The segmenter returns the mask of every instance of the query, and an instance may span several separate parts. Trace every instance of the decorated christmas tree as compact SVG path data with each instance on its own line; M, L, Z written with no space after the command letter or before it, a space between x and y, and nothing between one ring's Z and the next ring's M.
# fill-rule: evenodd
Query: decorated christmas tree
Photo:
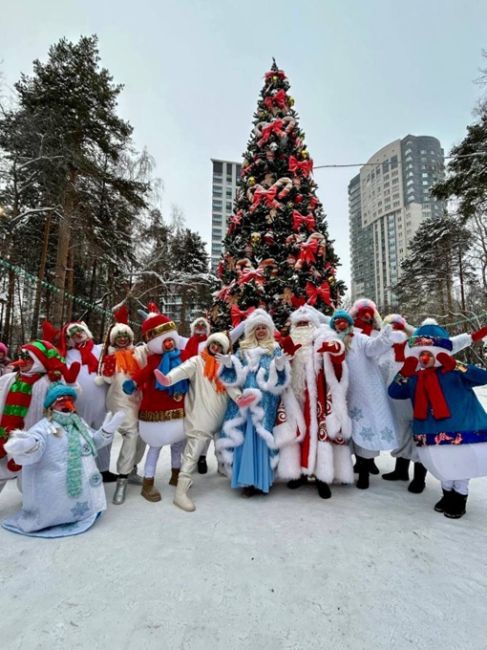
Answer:
M265 80L253 122L254 126L244 156L234 209L224 241L224 252L216 273L223 285L216 293L210 316L213 326L219 329L237 324L249 309L260 306L268 310L279 329L284 326L290 312L307 302L326 314L333 311L345 289L343 282L336 280L335 273L339 262L328 236L323 208L316 195L317 186L313 179L313 162L305 145L303 132L298 125L298 115L293 107L295 101L288 93L290 86L284 71L279 70L274 60L271 70L265 74Z

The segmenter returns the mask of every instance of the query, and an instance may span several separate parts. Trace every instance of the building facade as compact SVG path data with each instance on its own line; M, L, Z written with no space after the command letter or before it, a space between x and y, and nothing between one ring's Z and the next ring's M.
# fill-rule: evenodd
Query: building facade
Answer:
M237 188L237 182L240 177L241 165L240 163L212 159L212 225L211 248L211 270L215 272L223 250L222 241L226 233L228 221L232 214Z
M362 297L372 298L381 309L387 311L397 306L393 289L400 276L400 265L406 256L408 245L423 219L430 216L441 217L444 211L444 203L433 198L430 193L431 186L444 178L444 153L439 141L434 137L409 135L387 145L374 154L348 185L349 207L349 229L352 275L352 300Z

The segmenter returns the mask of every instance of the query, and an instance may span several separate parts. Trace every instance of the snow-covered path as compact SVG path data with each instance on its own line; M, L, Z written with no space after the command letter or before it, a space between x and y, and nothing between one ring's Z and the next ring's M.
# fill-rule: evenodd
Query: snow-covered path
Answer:
M169 460L167 452L159 469L158 483L163 489L163 500L157 504L146 503L133 485L125 505L117 507L110 504L107 512L87 534L56 541L17 536L0 528L3 562L0 574L0 647L15 649L144 649L281 650L296 649L479 650L487 649L486 566L487 478L473 481L465 518L452 522L431 508L441 494L438 482L430 477L423 495L408 494L405 483L393 484L373 476L368 492L351 487L337 487L331 500L321 501L311 485L292 492L283 485L276 486L269 497L241 498L217 472L212 458L208 476L196 476L192 494L198 507L195 513L185 513L172 505L173 488L168 486ZM3 519L20 505L20 495L12 482L0 496L0 515ZM392 469L392 459L384 453L379 462L382 471ZM107 487L109 500L114 486Z

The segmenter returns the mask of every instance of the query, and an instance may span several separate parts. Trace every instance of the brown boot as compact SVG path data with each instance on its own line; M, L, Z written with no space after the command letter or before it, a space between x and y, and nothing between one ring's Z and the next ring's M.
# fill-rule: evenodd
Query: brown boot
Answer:
M169 481L169 485L173 486L177 486L180 469L178 468L172 468L171 471L171 477Z
M161 495L159 491L155 488L154 483L154 478L148 478L144 477L142 486L141 495L147 500L151 502L157 502L161 500Z

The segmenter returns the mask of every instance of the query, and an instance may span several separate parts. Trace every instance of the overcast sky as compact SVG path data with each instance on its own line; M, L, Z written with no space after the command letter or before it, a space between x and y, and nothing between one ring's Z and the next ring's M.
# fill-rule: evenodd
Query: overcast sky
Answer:
M33 58L45 59L49 46L63 36L76 41L81 34L98 34L102 63L124 87L120 102L120 113L133 124L136 146L146 146L157 161L157 173L164 181L163 207L168 215L172 203L182 208L188 225L209 240L211 229L211 157L240 161L247 142L263 76L275 56L279 66L287 72L309 151L316 164L363 163L382 146L407 134L437 136L446 151L463 137L481 90L474 83L482 64L482 48L487 48L487 2L483 0L304 0L269 2L262 0L82 0L19 0L3 3L0 27L0 67L10 87L22 72L31 73ZM315 177L328 217L330 236L336 240L336 249L344 264L338 275L349 282L347 184L359 168L316 170Z

